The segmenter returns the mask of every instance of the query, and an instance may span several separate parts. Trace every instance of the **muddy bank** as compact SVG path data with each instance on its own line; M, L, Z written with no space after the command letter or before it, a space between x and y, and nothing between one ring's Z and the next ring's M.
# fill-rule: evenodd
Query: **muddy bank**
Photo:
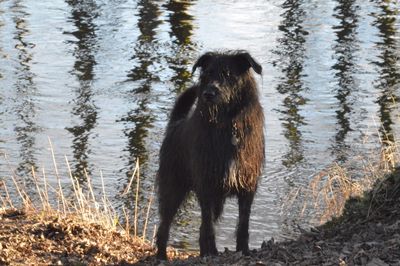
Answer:
M16 210L0 210L0 265L159 265L315 265L367 265L371 266L400 265L400 168L384 180L377 182L371 191L367 192L363 198L348 200L343 216L303 234L296 240L276 243L272 240L264 243L261 248L253 251L249 257L228 250L215 257L202 258L173 250L169 251L170 262L159 262L154 257L154 250L150 244L140 239L105 229L98 225L82 222L72 216L63 218L38 213L32 214Z

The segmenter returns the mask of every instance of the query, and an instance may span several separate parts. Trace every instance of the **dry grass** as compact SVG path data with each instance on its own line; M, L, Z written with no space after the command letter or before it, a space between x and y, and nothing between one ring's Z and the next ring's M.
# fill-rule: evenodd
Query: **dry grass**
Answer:
M399 148L396 141L381 141L381 147L379 162L371 162L374 160L362 160L364 169L356 173L348 171L347 168L336 163L325 171L321 172L313 177L307 187L302 187L297 189L290 193L285 203L284 208L291 206L293 202L301 197L303 204L301 212L301 216L305 216L305 211L312 209L314 212L312 219L317 221L321 224L329 220L333 217L339 217L342 213L346 202L349 198L362 196L364 192L370 189L378 180L382 180L384 176L393 171L400 162L400 157Z
M67 176L61 176L55 158L52 144L49 140L54 169L54 176L50 177L43 168L40 174L32 167L30 179L19 177L11 167L11 175L7 183L0 180L0 247L0 265L133 265L141 260L152 259L155 252L154 243L156 227L148 238L148 222L154 197L154 187L147 202L139 202L140 176L138 160L131 178L121 197L130 197L134 194L134 206L133 210L122 209L120 215L113 207L107 196L106 188L103 176L100 171L101 187L94 187L91 176L85 170L83 178L74 176L67 158L65 156L65 162L67 166ZM167 251L170 258L183 259L197 254L192 252L181 252L169 247ZM139 206L146 206L139 212ZM136 190L131 192L131 188Z
M378 158L368 158L360 156L350 163L354 164L356 160L362 165L361 170L359 166L357 171L351 171L349 167L335 163L332 166L313 177L307 187L299 188L288 195L285 206L294 202L297 198L301 197L304 203L301 212L303 216L306 210L313 209L314 213L311 219L316 220L321 224L329 220L334 217L338 217L342 214L346 201L353 197L360 197L367 191L371 189L376 182L384 179L384 177L393 172L400 162L399 142L394 134L389 134L385 131L381 132L377 130L379 139L380 151ZM394 97L392 97L393 103L393 108L399 111ZM379 126L375 123L376 129Z
M140 175L139 168L139 161L137 161L132 177L122 196L127 196L133 183L136 178L135 207L132 214L123 209L123 216L119 215L112 205L107 197L103 175L100 171L101 188L95 188L102 193L95 193L92 180L89 174L84 169L85 189L82 186L78 178L72 174L71 168L67 157L64 158L68 169L68 177L61 177L55 157L52 143L49 138L49 143L54 169L55 176L50 180L44 168L39 174L33 167L31 173L31 178L35 188L33 192L31 186L28 190L24 182L21 182L15 171L10 166L11 172L11 185L5 182L0 180L0 210L19 210L32 215L39 215L45 220L48 218L56 216L60 218L73 217L80 220L80 222L93 223L97 224L107 229L120 232L120 233L138 238L145 242L152 243L152 240L147 240L147 221L149 217L150 209L153 199L153 192L149 199L145 220L145 225L140 233L138 229L138 206ZM69 193L67 198L65 191L65 187L72 187L74 193ZM12 191L18 197L10 197ZM131 224L133 224L133 232L131 232ZM65 180L70 181L65 185ZM51 183L56 184L52 186Z

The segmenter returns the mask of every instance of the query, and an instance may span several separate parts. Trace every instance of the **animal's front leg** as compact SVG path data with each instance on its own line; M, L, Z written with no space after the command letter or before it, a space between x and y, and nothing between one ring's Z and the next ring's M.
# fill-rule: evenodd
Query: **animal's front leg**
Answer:
M249 253L249 232L248 234L249 226L249 219L251 210L251 206L254 198L254 192L243 192L238 194L239 212L239 220L237 230L237 240L236 251L242 251L243 254L248 255Z
M212 207L209 197L204 195L200 197L199 196L200 202L202 220L200 230L200 237L199 241L200 247L200 255L202 256L217 255L218 253L216 246L215 240L215 236L213 222L213 216Z

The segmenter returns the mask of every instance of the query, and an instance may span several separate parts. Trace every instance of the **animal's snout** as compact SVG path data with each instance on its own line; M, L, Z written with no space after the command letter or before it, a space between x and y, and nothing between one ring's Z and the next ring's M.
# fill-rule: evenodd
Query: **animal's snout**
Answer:
M202 96L204 100L209 101L213 101L217 95L217 90L216 86L212 85L208 86L207 87L202 93Z

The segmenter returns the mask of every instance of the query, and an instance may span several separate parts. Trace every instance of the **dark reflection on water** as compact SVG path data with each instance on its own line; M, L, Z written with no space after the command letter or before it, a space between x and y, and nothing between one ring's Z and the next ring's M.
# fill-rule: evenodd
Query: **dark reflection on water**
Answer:
M151 1L139 1L137 5L138 13L138 20L137 24L140 31L140 34L134 48L134 54L130 61L136 65L127 75L129 81L135 82L133 87L128 96L130 101L132 101L135 108L131 109L128 113L116 122L123 122L126 128L124 133L128 139L128 144L127 148L129 156L128 161L129 168L127 174L128 178L132 175L137 157L140 161L141 165L145 165L147 161L148 157L145 140L153 119L149 105L151 101L151 90L152 82L159 80L158 76L154 74L152 68L158 60L157 48L156 29L161 23L159 18L160 14L159 6L155 3Z
M142 80L145 85L135 89L135 93L148 92L149 87L148 83L159 78L151 72L150 68L157 58L156 51L158 40L156 37L156 29L161 23L159 18L160 14L159 6L151 1L139 1L137 6L139 19L137 24L140 32L135 49L135 54L132 59L136 61L137 66L128 74L129 79L133 81Z
M15 103L14 110L16 118L14 131L16 135L16 139L20 145L20 155L21 161L16 169L18 174L23 175L30 173L33 169L37 170L35 154L35 135L40 129L35 123L36 110L35 99L37 92L33 79L35 75L31 70L32 55L31 50L35 45L26 40L26 36L30 33L29 26L27 21L30 15L22 1L16 1L12 7L12 18L15 29L13 38L16 42L15 47L17 59L17 64L14 71L16 78L12 87L15 89Z
M192 22L194 17L187 13L188 9L192 4L192 1L169 1L164 7L170 12L168 15L168 21L171 25L170 36L174 44L174 54L167 60L170 67L174 73L174 76L170 79L174 84L173 91L178 92L182 92L185 88L190 79L190 72L186 69L190 63L189 57L192 49L194 49L194 45L191 40L193 28Z
M334 71L335 82L337 82L335 96L339 103L339 108L336 112L337 123L338 127L335 137L335 144L333 148L334 154L336 154L338 162L345 162L347 158L346 156L350 145L346 143L346 138L350 130L351 132L350 118L352 110L352 103L351 94L358 90L358 86L354 76L357 70L356 67L355 59L358 41L356 31L358 27L358 22L357 11L358 7L355 0L339 0L336 7L334 9L334 17L339 20L339 25L332 26L336 36L335 44L333 48L335 53L335 64L331 67Z
M382 2L376 1L381 12L373 14L376 18L374 24L378 27L381 40L377 45L379 50L380 50L379 61L374 62L379 68L379 77L376 81L376 86L380 93L377 102L380 106L379 110L381 123L380 130L379 128L383 140L394 141L394 133L391 126L395 123L392 113L393 109L399 101L399 83L400 81L399 48L398 38L393 38L399 34L399 26L398 19L399 9L395 9L386 2Z
M281 118L284 131L284 135L288 140L290 148L281 163L287 167L293 166L300 162L304 159L302 143L302 136L300 127L305 124L304 118L300 113L301 106L307 103L307 99L302 96L302 92L307 89L304 84L303 80L304 76L303 71L303 67L305 57L304 52L305 37L308 33L303 29L302 24L304 20L305 12L302 6L303 1L290 0L283 2L282 7L284 11L282 15L283 19L278 27L283 33L283 37L279 39L279 50L275 50L279 56L279 60L275 63L281 70L284 75L277 86L277 91L284 96L282 107L278 110L283 116Z
M86 169L90 175L91 168L89 164L88 159L90 153L89 140L92 131L96 125L97 116L97 112L93 97L94 68L96 64L95 58L96 42L96 27L93 21L96 16L97 7L94 1L76 1L66 1L71 7L71 19L77 29L73 32L69 33L76 37L77 41L73 42L75 46L73 54L75 58L74 68L71 72L78 80L79 86L73 89L75 97L72 103L73 107L72 112L75 121L73 126L65 128L74 136L72 146L73 150L74 164L73 175L81 180L85 179L84 169Z
M172 37L174 42L181 46L192 45L191 38L193 28L192 23L194 17L187 13L188 8L191 6L191 1L186 2L184 1L170 1L164 5L167 10L171 12L168 16L168 20L171 26L170 36Z

